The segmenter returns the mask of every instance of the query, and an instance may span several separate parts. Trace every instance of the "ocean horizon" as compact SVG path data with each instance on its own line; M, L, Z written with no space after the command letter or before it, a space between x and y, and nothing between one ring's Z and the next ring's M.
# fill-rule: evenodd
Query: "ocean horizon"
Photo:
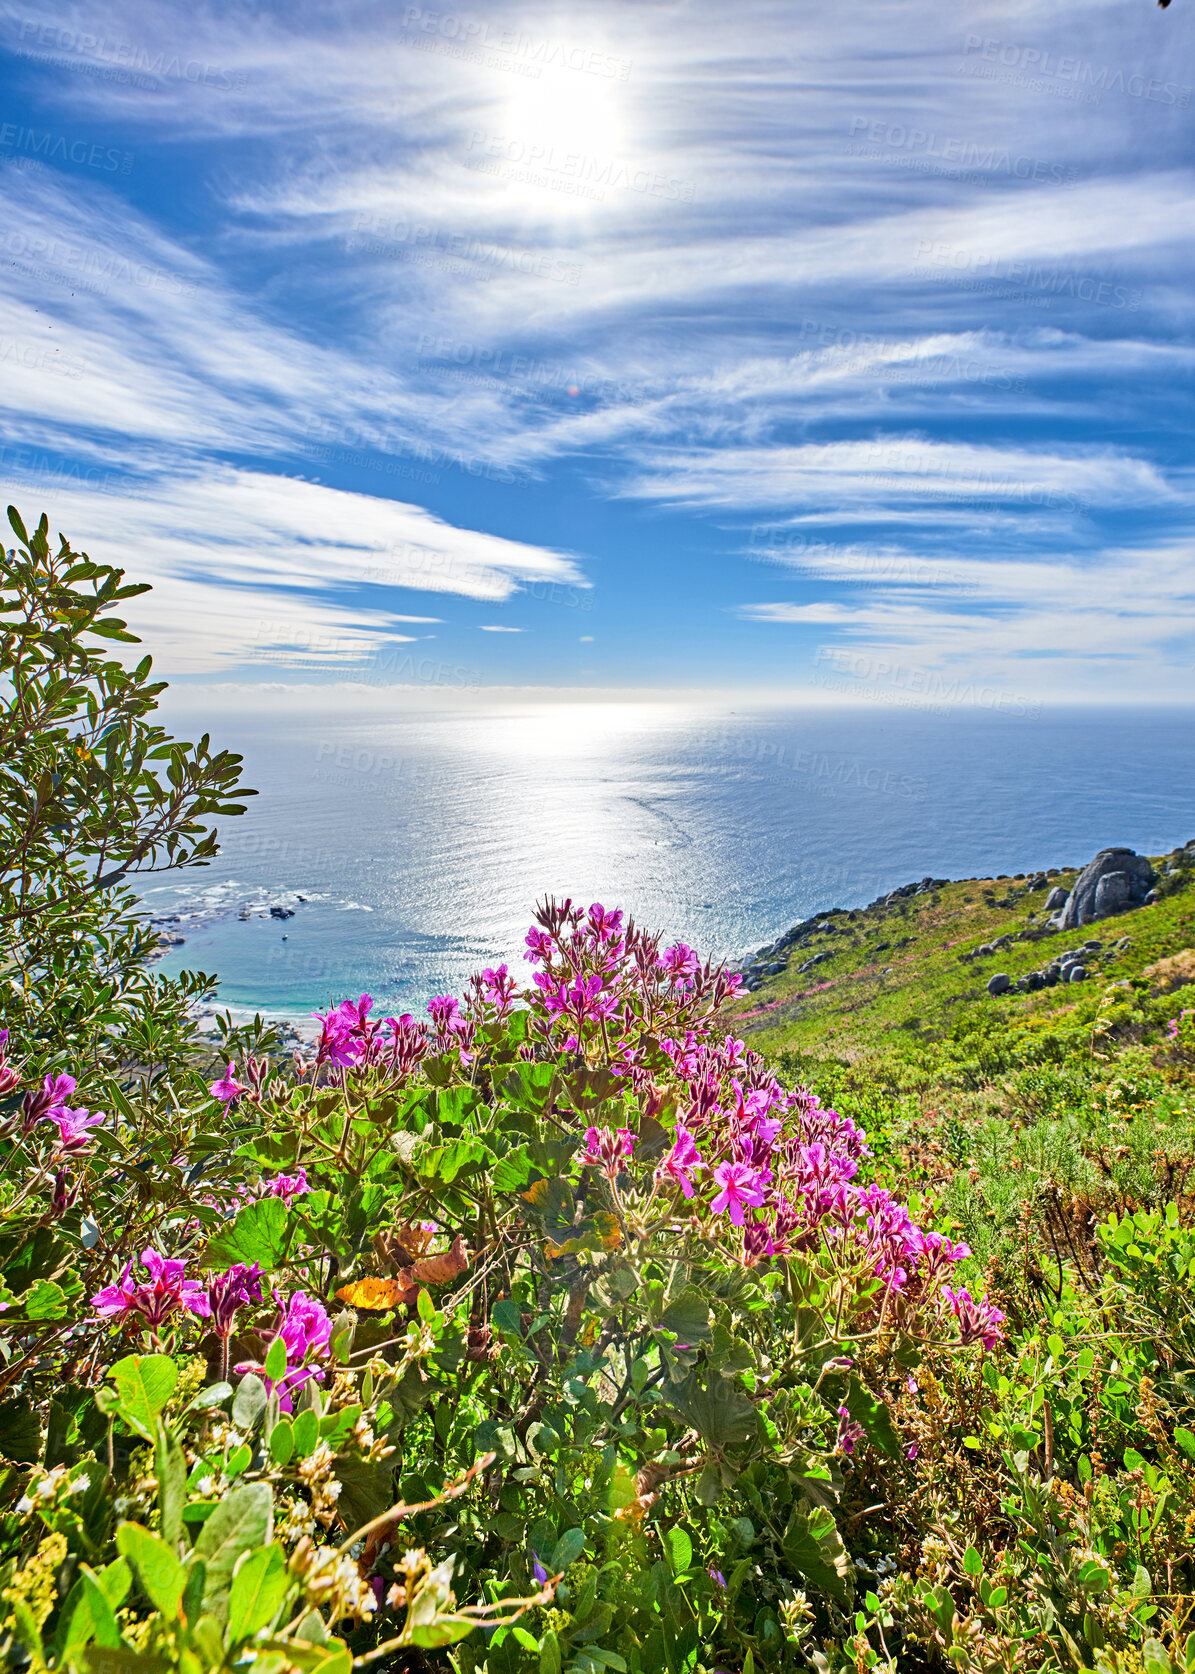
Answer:
M180 941L156 966L167 973L196 968L219 977L218 1008L300 1022L315 1009L367 990L384 1012L421 1011L432 993L457 992L472 971L505 960L524 982L523 935L545 893L624 907L643 925L735 964L810 913L859 906L913 878L983 876L1081 864L1100 848L1120 844L1159 854L1195 836L1195 752L1189 710L1137 709L941 714L638 702L512 703L385 717L210 714L202 723L216 745L244 752L246 781L260 791L243 817L220 822L221 856L203 871L143 880L143 906ZM190 736L176 695L171 724Z

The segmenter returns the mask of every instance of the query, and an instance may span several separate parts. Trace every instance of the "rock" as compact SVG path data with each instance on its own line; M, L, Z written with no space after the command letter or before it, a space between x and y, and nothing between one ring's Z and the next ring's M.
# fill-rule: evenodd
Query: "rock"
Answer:
M1160 896L1156 890L1151 889L1146 895L1142 905L1151 905L1155 904L1160 900Z
M1011 978L1005 973L997 973L990 978L987 984L987 992L994 997L1007 992L1011 986Z
M278 920L287 920L295 915L294 909L278 905L274 905L269 908L269 914L271 918Z
M1050 891L1044 904L1044 909L1052 913L1065 906L1069 892L1063 888L1057 886Z
M1101 851L1083 868L1057 920L1058 928L1066 930L1090 923L1103 916L1142 905L1155 877L1148 859L1127 848L1109 848Z
M1078 982L1086 979L1088 974L1086 967L1081 964L1076 964L1071 966L1066 974L1066 979L1070 982Z

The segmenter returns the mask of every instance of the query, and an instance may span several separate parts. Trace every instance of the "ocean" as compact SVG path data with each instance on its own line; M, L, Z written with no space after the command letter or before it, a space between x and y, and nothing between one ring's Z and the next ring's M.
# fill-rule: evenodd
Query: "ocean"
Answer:
M554 706L526 703L388 717L211 715L213 742L245 753L247 782L259 790L244 816L221 824L222 854L211 867L143 881L144 907L181 939L158 968L202 970L220 977L219 1006L294 1020L349 995L371 992L384 1013L422 1009L431 994L458 991L470 972L505 959L524 980L523 938L537 900L549 893L624 907L641 923L734 963L812 912L861 904L925 874L950 878L1081 864L1100 848L1120 844L1158 854L1195 836L1195 739L1189 710L929 714L911 710L720 708L657 702L576 702Z

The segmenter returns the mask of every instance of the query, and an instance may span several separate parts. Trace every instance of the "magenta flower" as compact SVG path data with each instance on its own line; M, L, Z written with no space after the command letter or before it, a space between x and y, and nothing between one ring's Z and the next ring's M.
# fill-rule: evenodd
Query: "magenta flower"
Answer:
M835 1451L840 1451L848 1457L853 1455L858 1442L863 1439L865 1432L859 1424L852 1420L848 1408L843 1404L838 1410L838 1428L835 1445Z
M305 1168L300 1168L295 1175L278 1174L261 1184L255 1194L257 1198L279 1197L288 1208L295 1197L309 1193L310 1189Z
M545 1008L550 1017L559 1015L575 1020L578 1029L587 1018L608 1017L617 1007L617 996L603 988L603 981L601 975L595 974L587 978L578 976L571 986L561 984L559 991L545 994Z
M124 1321L135 1315L140 1316L148 1327L156 1328L178 1308L203 1317L210 1313L210 1305L205 1287L197 1281L185 1279L185 1262L164 1258L150 1246L142 1252L141 1261L149 1276L148 1280L138 1281L133 1278L133 1262L129 1261L118 1283L102 1288L92 1299L92 1306L100 1316Z
M524 956L529 963L549 962L553 953L554 945L551 937L546 931L533 927L526 933L525 944L529 951Z
M317 1068L328 1062L336 1067L348 1067L355 1064L364 1049L364 1043L359 1039L353 1037L351 1019L341 1010L335 1009L325 1015L316 1012L312 1014L322 1025L320 1038L317 1048Z
M679 943L666 950L659 960L659 966L667 975L671 983L677 984L695 975L700 965L699 957L694 949L683 943Z
M739 1227L744 1225L744 1207L761 1207L765 1201L757 1170L741 1162L723 1162L714 1169L714 1179L722 1189L713 1201L712 1208L715 1213L729 1212L732 1224Z
M65 1156L89 1150L92 1139L90 1130L106 1122L106 1113L100 1112L91 1115L85 1108L71 1109L64 1106L59 1106L49 1112L47 1119L55 1123L59 1131L58 1149Z
M290 1391L309 1379L324 1380L324 1368L307 1364L312 1357L326 1354L330 1346L332 1323L322 1305L302 1292L295 1293L285 1305L276 1291L273 1296L281 1314L272 1341L281 1338L286 1348L288 1370L277 1385L265 1374L264 1363L241 1363L234 1369L241 1374L252 1372L260 1376L268 1391L279 1390L281 1411L292 1411Z
M586 1150L582 1157L583 1165L599 1165L612 1181L622 1171L625 1160L632 1156L635 1139L627 1129L598 1129L592 1126L585 1129Z
M601 903L594 903L589 908L588 929L598 942L606 942L615 938L621 930L624 914L621 909L606 910Z
M21 1133L26 1137L43 1118L51 1117L64 1106L65 1100L74 1093L76 1086L75 1078L65 1073L55 1077L45 1076L42 1088L26 1093L22 1103Z
M944 1285L941 1295L958 1322L960 1344L967 1345L980 1341L986 1351L994 1350L1004 1338L999 1328L1007 1316L990 1303L985 1295L981 1301L975 1302L966 1288L954 1290Z
M461 1010L460 1005L455 997L448 995L432 996L427 1006L427 1011L439 1031L443 1031L453 1026Z
M227 1065L226 1076L210 1084L210 1091L213 1097L227 1104L232 1103L246 1091L245 1087L235 1079L235 1065L230 1061Z
M208 1316L211 1320L213 1332L225 1340L231 1335L236 1314L241 1307L260 1303L262 1299L261 1269L257 1264L247 1265L238 1263L222 1273L213 1275L207 1285Z
M677 1129L674 1146L657 1170L657 1178L667 1177L679 1184L686 1199L692 1199L695 1193L691 1175L705 1167L693 1137L687 1129L682 1127Z
M484 1001L497 1007L499 1016L504 1017L508 1014L518 987L513 978L509 976L506 964L502 964L496 968L487 968L482 971L480 981L480 991Z

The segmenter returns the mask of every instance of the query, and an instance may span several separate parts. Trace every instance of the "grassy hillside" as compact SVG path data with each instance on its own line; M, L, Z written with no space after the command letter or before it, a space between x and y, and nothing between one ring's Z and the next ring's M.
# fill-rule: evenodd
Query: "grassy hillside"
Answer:
M985 1281L1019 1314L1039 1312L1044 1271L1091 1259L1093 1227L1102 1214L1186 1197L1195 1149L1195 1018L1180 1020L1195 1004L1195 896L1195 865L1159 877L1157 902L1067 933L1052 930L1044 904L1054 886L1072 887L1077 868L1049 877L995 877L942 883L856 911L835 910L805 922L756 957L771 974L738 1005L738 1030L786 1071L868 1126L881 1161L902 1184L935 1199L972 1247ZM1017 980L1084 946L1085 979L992 997L987 984L996 972ZM1155 868L1164 875L1172 856L1154 856Z

